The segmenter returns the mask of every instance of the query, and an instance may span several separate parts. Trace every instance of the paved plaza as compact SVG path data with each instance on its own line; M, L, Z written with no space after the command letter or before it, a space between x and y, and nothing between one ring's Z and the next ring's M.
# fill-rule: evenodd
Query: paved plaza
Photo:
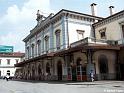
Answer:
M0 93L124 93L124 81L103 81L87 82L54 82L52 81L48 82L30 81L26 82L28 81L11 81L11 80L7 82L6 80L2 80L1 78L0 83Z

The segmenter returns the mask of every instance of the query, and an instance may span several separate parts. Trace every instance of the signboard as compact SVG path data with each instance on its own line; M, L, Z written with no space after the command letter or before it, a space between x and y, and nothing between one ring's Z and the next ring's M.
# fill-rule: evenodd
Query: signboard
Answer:
M13 46L8 46L0 45L0 53L9 53L13 52Z

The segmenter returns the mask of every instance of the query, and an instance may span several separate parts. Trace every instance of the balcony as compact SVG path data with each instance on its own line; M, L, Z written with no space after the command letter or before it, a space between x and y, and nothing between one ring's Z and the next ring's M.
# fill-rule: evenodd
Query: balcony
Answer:
M124 45L124 39L119 39L121 40L117 40L118 45Z
M70 44L70 47L75 47L81 45L95 45L93 44L102 45L117 45L119 43L117 41L111 40L99 40L94 38L88 37L86 38L85 38L76 42Z

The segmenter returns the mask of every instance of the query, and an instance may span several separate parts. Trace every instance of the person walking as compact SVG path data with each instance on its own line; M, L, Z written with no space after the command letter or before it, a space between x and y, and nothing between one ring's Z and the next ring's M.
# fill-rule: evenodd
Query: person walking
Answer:
M8 81L9 77L8 73L6 76L6 81Z
M93 70L91 70L90 75L91 80L93 83L94 79L94 75Z

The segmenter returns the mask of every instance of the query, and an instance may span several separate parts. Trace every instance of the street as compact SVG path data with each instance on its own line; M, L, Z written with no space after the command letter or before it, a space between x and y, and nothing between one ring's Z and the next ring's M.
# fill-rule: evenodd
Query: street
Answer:
M10 80L8 81L0 79L0 93L124 93L124 81L103 81L87 82L52 82L54 81L49 82L45 82L39 81L41 82L35 81L26 82L22 81L12 81Z

